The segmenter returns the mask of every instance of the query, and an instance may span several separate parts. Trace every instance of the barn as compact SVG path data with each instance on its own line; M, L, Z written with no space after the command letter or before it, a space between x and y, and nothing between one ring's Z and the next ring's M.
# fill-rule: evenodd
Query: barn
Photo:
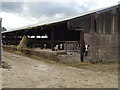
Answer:
M60 50L64 50L68 49L69 52L69 50L70 49L65 47L66 43L67 44L71 45L72 49L73 50L77 51L82 55L84 45L89 45L88 52L87 56L84 56L84 59L95 62L98 61L109 61L118 60L119 37L120 29L119 31L120 13L120 4L109 7L100 9L87 12L80 14L76 16L67 18L65 19L47 23L31 25L29 26L19 28L12 30L2 32L2 35L3 45L18 45L23 36L26 35L31 41L32 39L32 47L36 48L40 48L42 49L45 47L54 51L54 47L55 48L57 44L58 46L63 45L62 49ZM76 50L76 47L79 48L79 50ZM79 46L76 46L76 42L77 44Z

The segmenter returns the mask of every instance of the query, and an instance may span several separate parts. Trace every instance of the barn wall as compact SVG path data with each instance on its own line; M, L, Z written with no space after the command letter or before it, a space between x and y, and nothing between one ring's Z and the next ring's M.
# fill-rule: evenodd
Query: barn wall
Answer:
M118 52L117 54L118 48L117 49L118 45L118 39L116 35L96 35L95 37L98 39L95 39L95 50L96 54L95 52L95 58L99 60L117 60L117 58Z
M117 24L118 26L117 17L118 19L117 14L118 16L117 11L117 9L115 8L112 9L106 12L98 14L95 16L96 24L96 28L95 32L93 36L94 36L94 49L93 47L94 54L93 52L94 56L94 60L105 60L109 61L114 60L118 60L118 34L117 29L118 31L118 27Z
M115 8L113 8L107 11L103 12L94 13L90 15L87 15L82 17L76 18L70 21L69 23L69 27L80 28L82 28L84 31L84 36L85 44L89 44L90 45L88 53L88 56L85 56L85 59L88 59L96 62L97 61L106 60L104 61L118 60L118 10L116 6Z

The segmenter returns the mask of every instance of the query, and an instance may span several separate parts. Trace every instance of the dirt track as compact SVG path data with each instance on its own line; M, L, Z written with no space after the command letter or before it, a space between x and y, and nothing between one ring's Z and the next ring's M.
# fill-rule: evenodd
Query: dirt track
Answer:
M28 57L21 56L19 55L6 52L3 52L4 60L4 61L8 62L9 65L11 65L11 69L3 69L3 82L2 84L3 88L117 88L118 86L118 80L117 63L103 64L92 64L83 66L77 65L74 67L64 65L52 62L51 63L47 63L43 61L39 60L32 59Z

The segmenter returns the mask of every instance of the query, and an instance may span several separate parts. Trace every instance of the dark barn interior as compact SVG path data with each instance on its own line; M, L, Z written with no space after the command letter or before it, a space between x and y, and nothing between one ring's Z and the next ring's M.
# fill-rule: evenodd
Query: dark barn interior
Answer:
M3 33L3 44L6 45L18 45L20 41L21 40L23 35L27 35L29 39L31 39L33 42L33 47L37 47L42 48L44 47L44 44L46 44L46 48L51 48L53 50L55 45L57 45L65 43L67 41L75 41L79 42L80 40L80 34L79 32L81 31L69 30L67 27L67 22L59 22L61 23L47 25L39 26L31 28L20 30L6 33ZM29 38L32 37L34 38ZM42 37L43 35L43 39ZM47 37L44 37L45 36Z

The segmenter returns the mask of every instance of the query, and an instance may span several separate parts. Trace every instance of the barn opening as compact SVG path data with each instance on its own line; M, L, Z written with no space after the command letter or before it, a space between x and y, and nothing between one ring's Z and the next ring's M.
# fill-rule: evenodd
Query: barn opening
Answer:
M62 46L61 50L64 50L64 44L66 41L69 42L78 42L79 44L80 40L80 31L79 31L68 29L67 24L67 22L62 22L60 23L47 25L39 26L31 28L29 28L21 30L5 33L3 33L3 44L6 45L18 45L23 36L23 35L27 35L27 37L32 41L31 45L32 43L32 47L36 48L40 48L43 49L43 48L55 50L56 45L58 45L59 47L58 47L60 51L60 46L60 45Z

